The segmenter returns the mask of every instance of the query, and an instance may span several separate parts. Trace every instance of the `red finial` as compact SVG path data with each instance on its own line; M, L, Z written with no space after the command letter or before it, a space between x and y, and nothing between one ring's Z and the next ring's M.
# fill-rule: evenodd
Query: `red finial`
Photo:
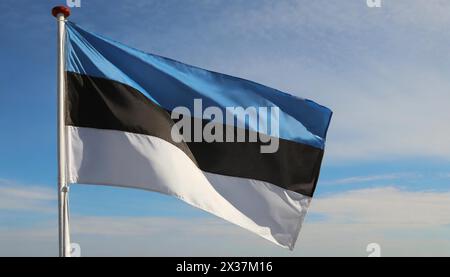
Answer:
M65 18L68 18L70 15L70 8L69 8L65 6L57 6L52 9L52 14L55 18L56 17L60 14L63 14Z

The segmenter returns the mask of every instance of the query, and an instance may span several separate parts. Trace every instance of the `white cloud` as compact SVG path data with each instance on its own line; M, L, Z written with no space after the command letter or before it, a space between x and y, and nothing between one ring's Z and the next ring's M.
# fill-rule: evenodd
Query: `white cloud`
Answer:
M374 67L372 73L372 79L364 79L365 85L361 85L361 80L348 86L335 86L334 92L342 98L340 100L331 98L331 104L335 112L328 141L328 153L331 159L375 160L386 159L395 159L401 157L437 157L449 160L450 156L450 128L446 127L450 119L450 114L447 110L447 103L450 103L450 82L445 79L444 72L424 66L420 69L411 69L406 65L391 67L387 65Z
M320 213L327 216L327 221L337 223L362 224L387 225L393 227L397 227L405 225L414 226L439 226L450 225L450 192L443 192L403 191L393 187L381 187L379 188L373 188L343 192L333 196L315 199L311 205L310 212Z
M55 212L56 190L52 190L41 186L31 185L25 185L4 179L0 179L0 210L13 211L22 211L26 212L29 211L50 213Z
M440 173L439 176L441 178L450 178L450 173Z
M421 175L416 173L393 173L391 174L372 175L366 176L355 176L338 179L332 180L325 180L320 182L321 185L338 185L347 184L364 183L368 182L381 181L396 180L406 178L412 178L416 179L421 177Z
M78 216L73 218L72 225L72 233L75 235L89 235L112 236L142 236L165 235L169 229L174 235L181 230L189 230L195 235L201 235L216 236L229 235L235 233L231 225L227 226L224 222L215 218L184 218L162 217L118 217L112 216L108 217L90 216Z
M236 226L211 216L193 218L153 217L78 216L72 215L71 225L73 242L81 243L82 255L89 256L226 256L317 256L366 256L366 245L371 242L376 242L382 245L382 255L389 256L407 255L412 256L450 255L450 192L403 191L392 187L382 187L344 192L331 196L314 199L302 231L295 251L291 252L274 245ZM0 231L0 255L56 255L56 218L54 222L41 223L33 228L25 229L17 227ZM323 216L317 220L317 213Z
M171 255L179 256L188 255L243 255L258 256L262 255L301 256L317 255L332 256L348 255L352 256L367 255L365 248L369 242L381 243L384 254L389 256L402 255L420 256L425 255L450 255L450 192L418 192L404 191L391 187L382 187L344 192L331 196L315 199L312 203L310 210L311 219L305 224L295 251L290 252L273 245L240 228L213 217L188 219L166 218L81 217L73 220L74 238L84 243L88 243L85 247L86 254L93 255L109 253L111 255ZM103 249L98 249L99 245L88 245L90 241L99 237L112 244ZM316 221L314 213L323 215L323 220Z

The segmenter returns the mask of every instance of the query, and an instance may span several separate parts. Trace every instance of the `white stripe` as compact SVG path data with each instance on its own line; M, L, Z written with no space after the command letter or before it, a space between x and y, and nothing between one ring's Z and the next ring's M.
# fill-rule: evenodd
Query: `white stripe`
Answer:
M184 152L172 144L162 139L151 136L111 130L104 130L66 126L69 140L68 159L68 178L70 183L100 184L138 188L162 193L174 196L190 204L249 230L281 246L293 249L311 198L298 193L286 190L266 182L242 178L219 175L201 171Z

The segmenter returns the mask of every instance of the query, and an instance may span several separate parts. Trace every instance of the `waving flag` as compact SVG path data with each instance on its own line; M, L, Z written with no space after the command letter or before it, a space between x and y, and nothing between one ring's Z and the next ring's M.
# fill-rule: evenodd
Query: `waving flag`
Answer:
M69 183L99 184L137 188L168 194L253 232L283 247L293 248L318 180L327 132L332 111L309 100L299 98L253 82L187 65L170 59L140 51L87 31L68 21L66 45L66 103L67 170ZM238 118L237 112L243 112L245 116Z

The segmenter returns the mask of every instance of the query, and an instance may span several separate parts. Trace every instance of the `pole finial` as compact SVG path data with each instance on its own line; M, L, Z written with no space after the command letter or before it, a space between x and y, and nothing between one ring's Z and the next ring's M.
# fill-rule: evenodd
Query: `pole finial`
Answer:
M68 18L70 16L71 12L69 7L63 6L57 6L52 9L52 14L54 17L58 17L59 14L63 14L65 18Z

